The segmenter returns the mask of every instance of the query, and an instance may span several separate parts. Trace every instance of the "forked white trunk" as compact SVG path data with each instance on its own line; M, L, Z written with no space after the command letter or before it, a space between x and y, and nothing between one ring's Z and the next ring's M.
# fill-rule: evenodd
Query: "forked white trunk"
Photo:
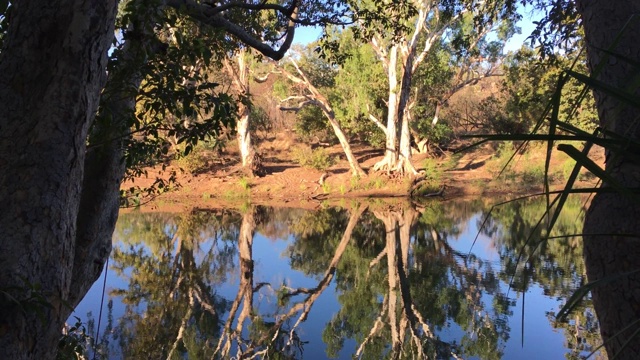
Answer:
M387 72L388 80L388 107L386 133L385 154L383 159L373 166L375 171L381 170L385 170L389 171L394 169L398 160L397 137L398 98L399 86L397 76L398 45L395 45L390 48L389 53Z

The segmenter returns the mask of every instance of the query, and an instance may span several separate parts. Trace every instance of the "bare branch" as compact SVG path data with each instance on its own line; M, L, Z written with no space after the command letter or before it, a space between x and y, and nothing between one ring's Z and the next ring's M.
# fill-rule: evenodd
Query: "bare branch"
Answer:
M203 24L218 28L223 28L230 34L234 36L247 45L255 49L266 56L278 60L282 58L291 45L294 37L296 23L298 16L298 3L294 2L295 6L291 11L288 24L285 31L286 38L277 50L252 35L240 26L224 17L222 13L215 8L192 0L164 0L164 4L188 15ZM289 11L289 9L282 7L282 10ZM263 3L261 4L264 6L268 5Z
M374 50L380 59L383 65L385 72L388 72L389 66L389 62L388 55L386 49L381 46L379 37L376 35L374 35L371 41L371 44Z
M360 358L363 352L366 345L370 340L372 338L381 330L384 324L382 319L384 315L387 311L388 303L388 296L389 295L385 294L383 302L379 316L377 317L371 330L367 336L362 342L358 348L355 354L355 358Z
M253 80L258 83L262 83L266 82L271 75L275 73L274 71L271 71L262 76L253 75Z
M280 100L280 103L285 103L291 101L306 100L309 98L305 96L290 96L284 99Z
M385 134L387 133L387 129L385 125L378 119L373 115L371 114L369 114L369 119L375 123Z

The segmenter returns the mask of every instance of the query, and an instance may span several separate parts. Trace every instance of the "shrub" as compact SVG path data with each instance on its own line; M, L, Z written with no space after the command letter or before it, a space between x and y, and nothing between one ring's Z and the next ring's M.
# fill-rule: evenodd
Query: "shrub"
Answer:
M245 190L249 190L251 187L251 179L247 177L243 177L239 179L239 185Z
M419 124L419 130L424 136L424 137L429 139L431 143L442 145L446 144L450 142L453 136L453 129L448 125L444 123L438 123L433 126L431 123Z
M543 164L532 166L524 170L522 177L523 183L528 184L542 184L544 180L545 169Z
M203 148L198 146L194 148L191 152L186 155L182 156L177 159L176 164L183 170L193 175L200 173L207 169L208 165L208 157L206 156L206 152Z
M329 155L325 148L319 148L312 150L309 146L301 145L293 148L292 153L293 159L302 166L312 168L323 171L335 164L335 159Z
M426 158L423 163L425 171L427 177L434 182L438 182L442 179L443 171L439 165L437 160L432 158Z
M512 165L509 162L515 151L515 149L512 142L508 141L499 143L495 154L488 165L488 170L496 175L502 172L502 176L509 177L513 174L513 170L508 167Z

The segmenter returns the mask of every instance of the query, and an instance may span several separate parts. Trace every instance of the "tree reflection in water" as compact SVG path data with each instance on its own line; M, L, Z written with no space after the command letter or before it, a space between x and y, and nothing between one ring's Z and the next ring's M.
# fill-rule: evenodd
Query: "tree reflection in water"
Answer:
M330 208L314 211L249 207L240 213L219 210L199 211L174 216L161 214L128 214L120 218L116 234L117 242L111 260L111 270L127 281L127 289L112 290L110 296L119 298L126 310L111 333L111 352L126 358L204 358L303 358L306 344L317 339L305 338L304 324L322 295L335 296L339 304L323 323L310 325L324 328L322 335L328 357L338 357L346 352L358 358L477 358L499 360L510 337L509 318L513 311L515 291L523 292L536 283L549 296L567 298L584 279L580 241L574 237L558 237L545 242L534 240L547 235L534 227L545 205L535 202L513 203L488 213L483 203L434 202L422 207L410 204L363 205L355 203L347 209ZM288 245L281 255L287 258L292 269L314 279L314 285L304 287L286 282L279 283L255 281L267 277L256 273L253 247L255 233L275 239L286 239ZM598 344L597 324L587 300L568 323L556 323L552 312L548 316L553 325L564 329L568 358L579 358ZM480 223L487 217L482 234L494 238L493 245L500 256L500 267L452 245L462 233L469 234L475 220ZM577 233L581 225L577 218L580 206L577 201L568 215L560 221L554 236ZM235 282L235 297L219 290ZM526 240L533 231L533 241Z

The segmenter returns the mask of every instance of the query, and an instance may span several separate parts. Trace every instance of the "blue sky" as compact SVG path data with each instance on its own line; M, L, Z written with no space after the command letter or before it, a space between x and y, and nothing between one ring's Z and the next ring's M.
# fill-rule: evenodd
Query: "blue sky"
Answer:
M532 31L533 31L534 27L533 21L538 20L543 16L539 12L532 15L530 9L525 8L520 11L523 15L523 19L516 24L521 28L521 33L513 36L507 43L505 47L505 52L514 51L520 48ZM294 43L305 44L317 40L321 34L321 27L301 27L296 29L296 33L294 39Z

